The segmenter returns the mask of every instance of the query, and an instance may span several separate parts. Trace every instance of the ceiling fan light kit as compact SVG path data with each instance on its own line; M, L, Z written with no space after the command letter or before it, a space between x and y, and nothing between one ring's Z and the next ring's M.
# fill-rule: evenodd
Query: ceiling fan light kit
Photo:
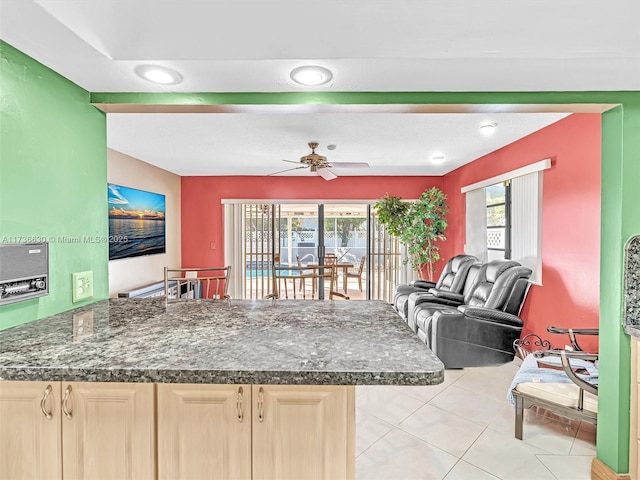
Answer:
M290 171L305 168L309 168L310 172L315 173L326 180L331 180L337 178L336 174L332 172L329 168L370 168L367 162L328 162L326 157L316 153L315 150L320 145L316 142L309 142L308 145L311 149L311 153L301 157L300 158L299 162L287 160L283 160L284 162L298 164L302 164L302 165L267 175L267 176L271 176Z
M486 122L480 125L480 132L485 135L490 135L494 133L498 124L495 122Z

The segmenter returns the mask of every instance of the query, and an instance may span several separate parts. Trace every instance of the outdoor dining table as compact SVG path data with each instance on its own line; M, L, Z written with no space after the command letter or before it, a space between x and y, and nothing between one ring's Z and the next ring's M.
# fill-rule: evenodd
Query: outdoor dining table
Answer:
M348 269L354 267L354 263L350 262L338 262L334 264L336 269L342 270L343 288L344 293L346 294L348 289L348 278L347 273ZM310 266L319 266L318 262L312 263L301 264L303 268L305 265Z

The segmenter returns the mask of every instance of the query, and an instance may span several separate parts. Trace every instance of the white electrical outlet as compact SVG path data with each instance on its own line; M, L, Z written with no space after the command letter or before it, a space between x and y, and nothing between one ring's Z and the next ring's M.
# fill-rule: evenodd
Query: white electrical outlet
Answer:
M84 272L80 272L72 273L72 300L74 303L82 300L88 299L93 297L93 271L86 271Z

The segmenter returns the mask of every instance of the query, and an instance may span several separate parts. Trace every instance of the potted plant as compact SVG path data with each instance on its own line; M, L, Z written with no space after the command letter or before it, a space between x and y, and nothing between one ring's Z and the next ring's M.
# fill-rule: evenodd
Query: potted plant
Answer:
M423 192L418 200L411 202L402 201L401 197L386 195L377 201L375 205L380 223L386 226L390 234L398 237L401 243L407 245L408 255L408 261L420 279L424 278L424 267L429 280L433 280L435 269L434 264L440 259L438 242L446 239L444 234L447 224L445 216L449 209L446 203L446 195L439 189L434 187Z

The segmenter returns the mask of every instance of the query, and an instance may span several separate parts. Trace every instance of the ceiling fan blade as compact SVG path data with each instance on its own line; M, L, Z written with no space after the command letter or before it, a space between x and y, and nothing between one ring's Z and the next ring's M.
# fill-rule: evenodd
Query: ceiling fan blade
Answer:
M365 162L330 162L330 166L332 167L339 168L369 168L369 164Z
M307 168L307 166L298 166L300 167L296 167L268 174L268 175L265 176L271 176L286 172L294 170L302 169L303 168Z
M319 175L323 178L328 181L337 178L337 176L326 168L319 168L317 171L318 175Z

